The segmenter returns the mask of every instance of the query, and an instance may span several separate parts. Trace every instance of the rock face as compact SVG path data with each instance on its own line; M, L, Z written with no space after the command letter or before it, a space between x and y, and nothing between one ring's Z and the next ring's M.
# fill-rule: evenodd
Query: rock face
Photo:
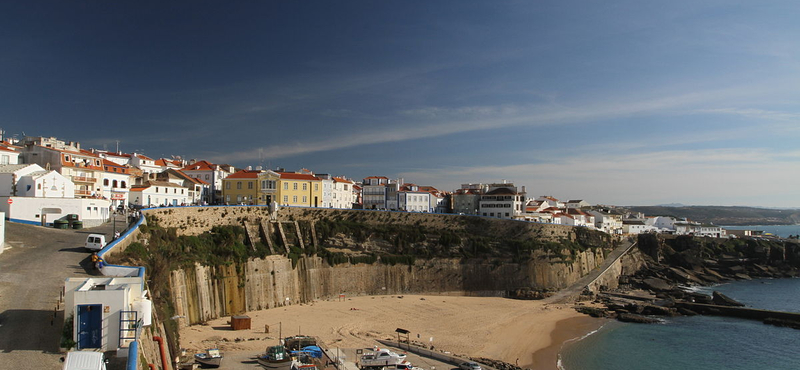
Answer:
M697 238L689 236L667 236L651 234L639 235L639 249L646 260L645 267L627 276L620 276L621 289L597 294L597 302L605 304L607 310L575 308L580 312L594 316L616 317L621 321L644 323L657 321L648 316L665 316L707 314L718 315L734 315L733 310L726 307L743 307L741 303L716 291L710 296L682 289L678 285L707 285L735 279L748 280L752 277L782 277L797 276L800 265L800 244L796 241L765 241L761 240ZM660 299L644 303L642 297L626 294L629 289L643 290ZM798 323L792 320L774 321L770 324L800 327ZM698 302L704 305L693 305Z
M622 313L617 316L618 320L623 322L640 323L645 323L647 324L652 323L656 323L660 322L658 319L647 317L641 315L628 313Z
M712 302L717 305L728 306L741 307L745 306L745 305L717 291L713 291L712 296Z

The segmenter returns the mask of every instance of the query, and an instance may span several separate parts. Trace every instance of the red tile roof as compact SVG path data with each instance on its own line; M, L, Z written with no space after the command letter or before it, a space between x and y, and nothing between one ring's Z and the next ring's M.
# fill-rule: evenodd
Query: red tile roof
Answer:
M286 172L278 172L278 175L279 173L281 179L301 180L314 181L319 180L318 178L312 175Z
M336 182L344 183L348 183L352 184L353 182L344 178L337 177L333 177L333 180Z
M203 160L187 166L180 170L185 171L210 171L214 170L214 165L204 160Z
M258 170L241 170L239 171L234 173L226 177L226 179L239 179L244 178L253 179L258 178L258 174L262 172Z

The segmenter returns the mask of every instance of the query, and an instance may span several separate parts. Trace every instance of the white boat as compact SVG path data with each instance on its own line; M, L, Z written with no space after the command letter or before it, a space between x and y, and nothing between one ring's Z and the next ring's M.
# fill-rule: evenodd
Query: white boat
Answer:
M393 352L387 349L378 349L373 352L366 353L360 358L359 363L360 367L377 367L402 365L407 366L412 365L406 359L406 355Z
M223 356L218 349L209 349L203 353L199 353L194 355L195 361L201 365L201 367L214 368L220 367Z
M275 346L268 347L265 354L258 357L257 362L263 367L268 370L290 370L294 361L283 345L277 345Z

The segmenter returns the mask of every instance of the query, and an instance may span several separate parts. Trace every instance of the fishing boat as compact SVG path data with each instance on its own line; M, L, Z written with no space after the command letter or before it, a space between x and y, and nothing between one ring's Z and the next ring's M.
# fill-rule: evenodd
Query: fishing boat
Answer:
M283 345L277 345L275 346L268 347L265 354L258 357L257 362L263 367L268 370L290 370L294 361Z
M194 355L195 361L205 368L216 368L220 367L223 356L218 349L208 349L203 353L199 353Z

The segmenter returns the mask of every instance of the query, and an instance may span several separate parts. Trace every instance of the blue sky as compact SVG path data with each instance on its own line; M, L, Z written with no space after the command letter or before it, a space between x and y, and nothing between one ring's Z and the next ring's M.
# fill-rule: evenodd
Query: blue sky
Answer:
M375 174L453 191L463 183L508 180L527 187L529 194L584 199L592 203L643 205L666 203L800 207L800 4L795 1L738 2L734 1L484 1L438 1L154 2L55 1L51 2L2 2L0 12L0 126L10 135L53 136L101 149L139 151L153 157L176 155L242 166L302 168L359 179Z

